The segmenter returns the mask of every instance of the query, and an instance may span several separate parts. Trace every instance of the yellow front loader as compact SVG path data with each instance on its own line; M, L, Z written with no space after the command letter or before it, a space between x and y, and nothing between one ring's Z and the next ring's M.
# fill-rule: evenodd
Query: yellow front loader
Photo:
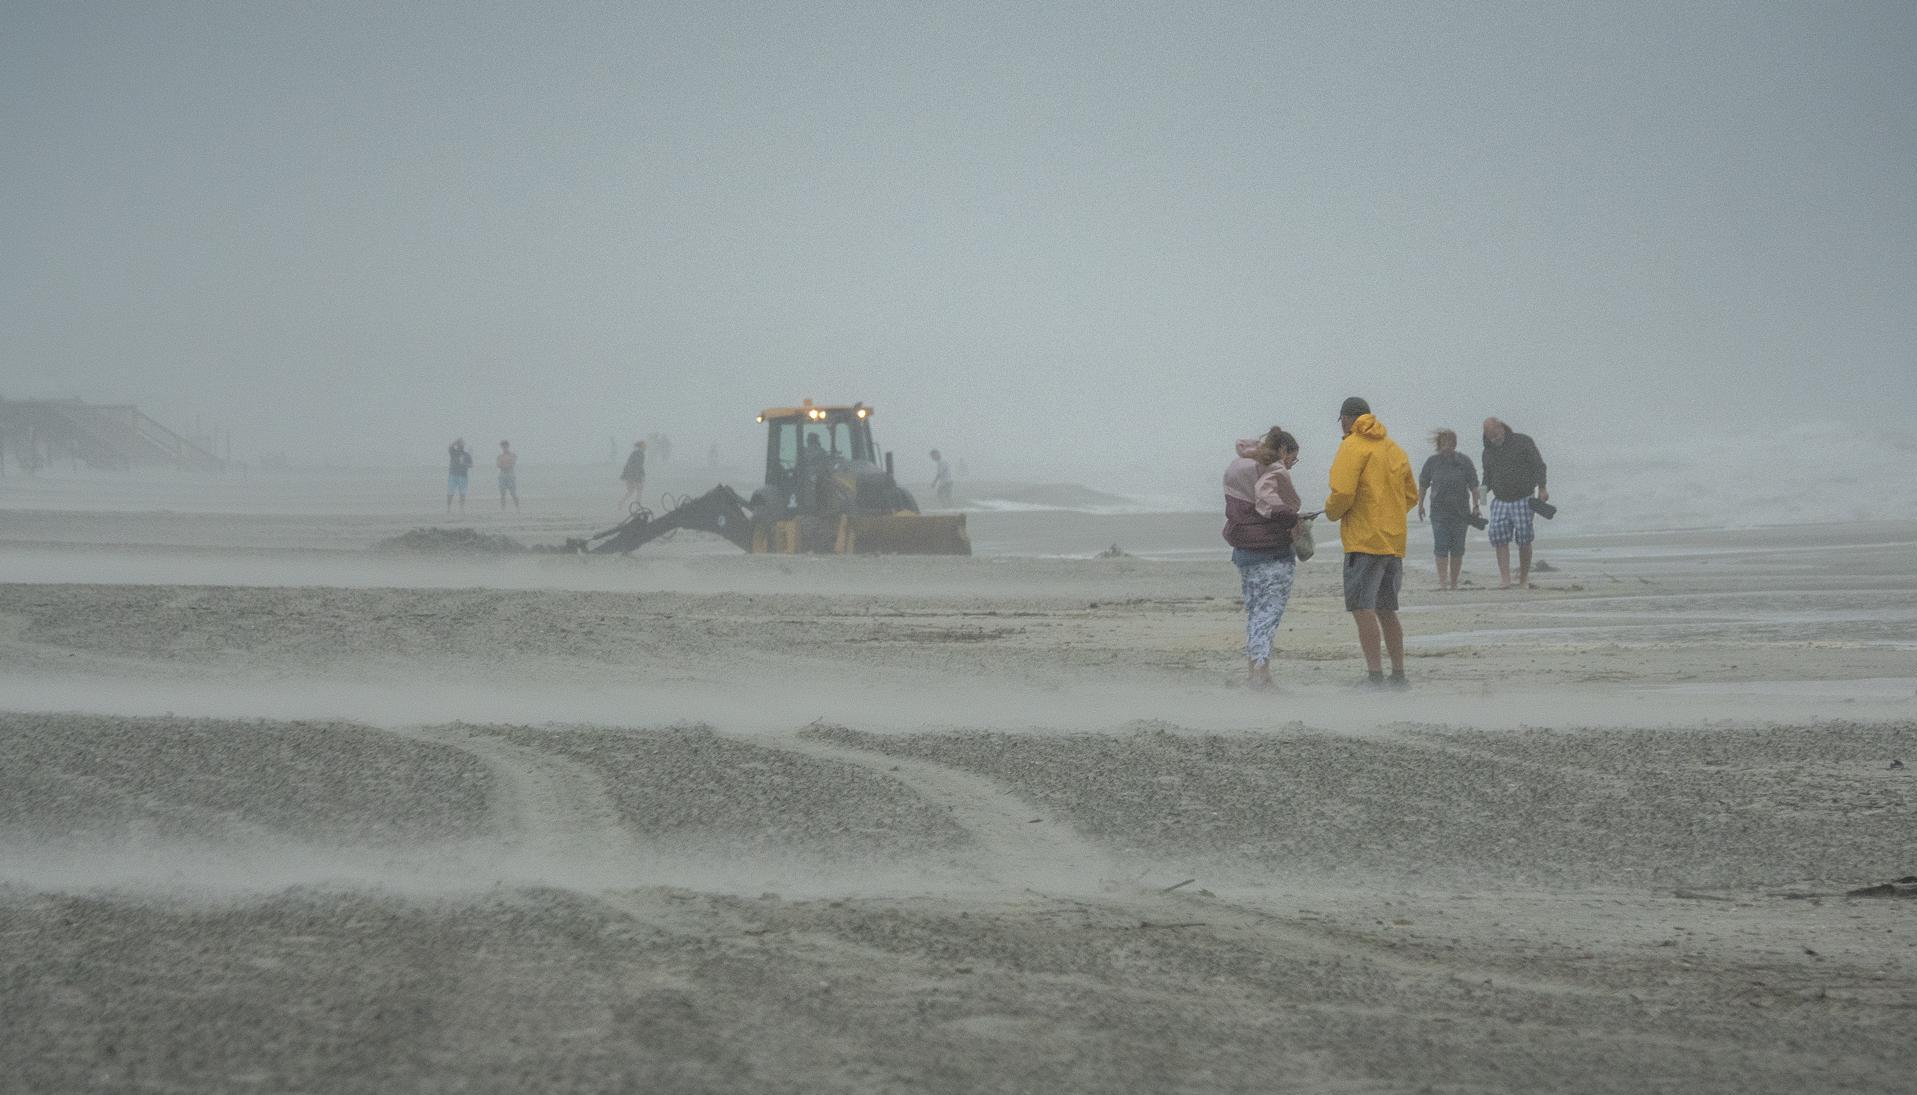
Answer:
M891 453L880 454L871 435L872 408L865 404L817 405L807 399L800 406L768 408L757 416L767 427L765 481L747 500L727 485L688 500L661 516L640 508L623 524L567 546L597 553L627 553L670 531L685 528L714 532L752 553L917 554L971 554L964 514L928 515L920 513L914 497L896 482Z

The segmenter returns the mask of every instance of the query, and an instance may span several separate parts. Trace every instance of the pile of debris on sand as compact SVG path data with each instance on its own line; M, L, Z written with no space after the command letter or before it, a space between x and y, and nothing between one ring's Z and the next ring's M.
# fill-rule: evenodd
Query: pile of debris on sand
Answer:
M381 541L374 546L374 550L385 552L408 552L446 554L513 554L526 552L526 546L509 537L482 533L470 528L417 528L403 534Z

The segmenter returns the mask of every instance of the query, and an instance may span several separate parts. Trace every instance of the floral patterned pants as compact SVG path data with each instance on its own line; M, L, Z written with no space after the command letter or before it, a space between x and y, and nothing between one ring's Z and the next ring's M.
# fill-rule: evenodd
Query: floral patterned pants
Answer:
M1278 627L1293 585L1296 565L1294 560L1284 559L1239 566L1247 622L1246 656L1252 661L1263 663L1269 661L1273 636Z

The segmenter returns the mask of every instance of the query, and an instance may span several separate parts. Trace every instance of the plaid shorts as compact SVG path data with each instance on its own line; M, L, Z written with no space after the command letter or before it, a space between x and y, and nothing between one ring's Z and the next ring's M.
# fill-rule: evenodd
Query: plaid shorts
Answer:
M1530 544L1535 540L1534 515L1528 498L1509 502L1494 498L1489 500L1488 515L1488 536L1490 544L1497 545L1515 543L1522 545Z

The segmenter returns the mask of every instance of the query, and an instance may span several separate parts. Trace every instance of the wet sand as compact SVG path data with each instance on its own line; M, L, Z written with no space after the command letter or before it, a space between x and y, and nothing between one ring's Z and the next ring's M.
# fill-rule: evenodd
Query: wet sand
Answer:
M1229 566L1178 558L1215 532L1208 517L1155 519L1165 558L773 559L729 555L689 536L635 559L425 559L368 553L401 519L10 511L0 529L0 1042L0 1090L373 1091L1903 1091L1917 1023L1917 902L1840 894L1917 871L1917 524L1546 538L1537 590L1438 593L1419 558L1406 595L1414 692L1365 694L1332 556L1306 565L1278 644L1276 695L1238 688L1242 627ZM974 518L975 540L1091 554L1119 518L1013 513ZM1492 559L1475 543L1466 577L1483 584Z

